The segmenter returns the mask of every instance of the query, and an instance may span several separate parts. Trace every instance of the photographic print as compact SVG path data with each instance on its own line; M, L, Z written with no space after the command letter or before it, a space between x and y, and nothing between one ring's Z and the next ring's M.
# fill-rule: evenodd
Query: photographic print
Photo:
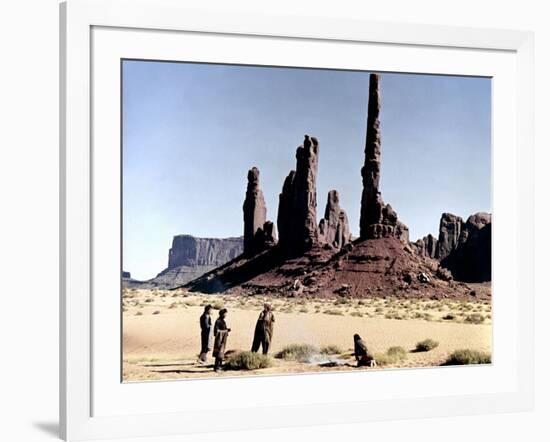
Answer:
M231 376L283 375L353 371L435 367L491 363L492 329L491 254L491 78L478 77L138 60L122 60L122 285L122 378L123 382L176 379L207 379Z

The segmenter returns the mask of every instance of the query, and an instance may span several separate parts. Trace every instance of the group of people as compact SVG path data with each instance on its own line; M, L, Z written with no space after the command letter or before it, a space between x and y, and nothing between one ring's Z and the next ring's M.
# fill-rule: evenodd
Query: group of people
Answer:
M205 364L209 351L213 349L213 356L215 360L214 367L215 372L220 371L225 357L225 351L229 333L231 330L227 325L226 319L228 312L227 308L223 308L219 311L219 315L212 328L212 322L211 313L214 308L210 305L206 305L203 313L200 318L201 338L201 349L199 357L199 362ZM268 354L269 349L272 341L275 318L270 304L265 302L264 307L257 320L251 350L253 352L258 352L261 346L263 354ZM212 349L212 340L214 341Z
M225 307L219 311L219 315L212 328L212 322L211 313L214 308L210 305L206 305L203 313L200 318L201 338L201 349L199 357L199 362L203 364L206 363L208 353L213 349L213 356L215 360L214 369L217 372L221 370L225 355L225 351L229 334L231 330L228 326L226 320L228 311ZM251 350L253 352L258 352L261 346L263 355L268 354L272 342L275 317L270 304L265 302L264 307L257 320ZM376 365L374 358L368 349L365 342L358 334L354 334L354 355L357 362L357 366L372 366Z

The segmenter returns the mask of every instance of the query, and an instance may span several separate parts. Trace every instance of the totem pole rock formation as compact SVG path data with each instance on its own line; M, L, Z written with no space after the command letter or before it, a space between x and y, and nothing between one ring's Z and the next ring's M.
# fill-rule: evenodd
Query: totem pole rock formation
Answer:
M360 225L360 239L373 239L387 237L396 237L404 242L408 242L408 227L398 220L397 214L389 204L384 204L379 188L381 168L381 134L379 117L381 104L378 74L370 74L366 141L365 148L365 162L361 171L363 182L363 189L361 202Z
M248 181L245 199L243 206L244 228L244 240L243 238L244 253L249 255L260 252L270 246L276 244L277 240L276 230L272 221L266 221L267 210L262 190L260 188L259 169L254 167L248 171L247 177Z
M310 250L318 241L318 229L316 217L316 182L318 163L319 144L316 138L306 135L303 144L296 149L296 170L289 173L284 182L282 191L279 197L279 205L277 223L279 234L279 245L287 254L298 254Z
M259 169L254 167L249 170L247 175L248 181L245 199L243 204L244 226L244 253L251 253L255 247L254 240L257 231L262 229L266 220L266 214L267 212L263 193L260 187Z
M345 211L340 208L339 203L339 193L335 190L330 190L328 194L324 217L319 224L319 242L323 244L327 244L339 250L350 241L351 237L347 215Z

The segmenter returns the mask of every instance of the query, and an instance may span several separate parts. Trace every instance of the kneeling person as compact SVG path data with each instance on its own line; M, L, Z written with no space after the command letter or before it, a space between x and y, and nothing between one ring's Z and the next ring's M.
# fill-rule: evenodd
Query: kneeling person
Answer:
M358 334L354 334L354 352L358 367L363 366L367 366L372 367L376 366L376 362L374 358L367 348L366 344L362 338Z

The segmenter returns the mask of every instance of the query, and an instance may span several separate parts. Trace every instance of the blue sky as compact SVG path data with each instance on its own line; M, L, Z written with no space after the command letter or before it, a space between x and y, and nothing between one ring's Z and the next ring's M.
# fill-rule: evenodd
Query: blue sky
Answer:
M361 189L360 170L363 164L368 94L368 72L135 61L123 61L123 268L139 279L149 279L166 267L172 236L183 233L204 237L241 236L243 231L242 210L248 168L259 167L269 219L276 221L278 198L285 177L295 166L295 150L307 133L319 138L320 150L317 190L318 217L323 214L328 191L334 188L340 192L341 207L347 211L352 233L358 236ZM382 195L409 227L412 240L437 231L441 212L450 212L466 217L478 211L491 211L491 80L485 78L398 74L383 73L381 77L382 176L381 181Z

